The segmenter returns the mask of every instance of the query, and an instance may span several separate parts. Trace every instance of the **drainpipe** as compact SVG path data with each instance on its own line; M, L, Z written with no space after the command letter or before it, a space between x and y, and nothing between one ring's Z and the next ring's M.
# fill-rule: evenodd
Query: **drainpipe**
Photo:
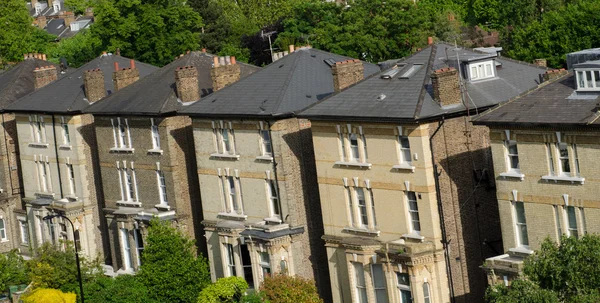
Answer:
M4 133L5 144L7 161L9 162L8 169L7 173L9 177L10 187L10 191L11 191L10 195L14 195L13 191L14 187L12 176L12 172L10 162L10 155L8 147L9 146L8 141L8 133L6 130L6 125L4 115L4 113L1 113L2 117L2 122ZM15 165L17 165L16 162ZM8 193L8 188L7 191Z
M282 223L283 222L284 222L286 218L287 217L284 217L282 205L281 200L282 200L279 187L278 178L277 168L278 164L276 160L275 145L273 141L273 138L271 130L271 125L270 121L267 121L268 130L269 132L269 136L271 140L271 146L273 159L272 164L273 162L273 174L274 174L276 190L277 190L278 199L277 201L280 213Z
M433 140L435 136L444 124L444 119L442 116L442 121L439 122L438 126L434 132L429 139L432 162L434 170L434 176L436 192L436 197L438 204L438 210L440 217L440 224L442 235L442 243L444 248L446 264L446 271L448 276L448 280L451 299L451 302L456 303L453 285L452 272L450 262L449 250L446 230L442 204L440 184L438 171L438 167L436 164L434 151L433 144Z
M55 116L56 115L52 114L52 121L53 131L55 150L55 154L57 165L59 181L60 195L61 199L65 198L64 197L63 195L62 180L60 167L58 153L58 148L56 134Z

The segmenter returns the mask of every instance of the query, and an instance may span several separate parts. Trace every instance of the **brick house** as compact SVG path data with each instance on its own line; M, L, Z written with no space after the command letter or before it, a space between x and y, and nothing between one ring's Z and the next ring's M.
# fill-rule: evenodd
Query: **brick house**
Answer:
M183 232L193 238L202 237L201 229L197 224L201 221L200 194L195 170L194 149L190 117L174 115L178 109L212 93L211 68L214 56L199 52L191 52L137 82L135 68L120 70L114 73L126 72L123 77L128 78L127 87L117 86L118 92L88 107L85 111L95 116L101 178L104 192L104 216L107 223L114 269L122 271L134 271L139 268L144 244L145 228L152 218L174 221ZM242 64L235 64L243 77L255 71L258 67Z
M593 49L567 54L568 70L549 70L543 77L545 81L537 89L526 95L488 112L473 122L489 128L502 230L504 251L496 256L488 259L483 267L487 274L490 284L501 283L508 285L512 279L522 274L523 260L537 249L546 237L559 242L562 235L578 237L588 233L599 233L600 203L598 198L596 174L600 174L600 167L595 159L599 155L600 135L598 131L598 97L600 93L600 51Z
M47 84L56 78L39 77L41 75L33 70L55 65L45 60L46 55L38 54L25 54L25 60L19 63L0 75L0 107L2 118L0 126L0 253L9 251L13 249L18 249L24 254L29 254L29 236L26 217L21 201L21 181L19 171L18 151L16 123L14 114L5 111L6 107L22 97Z
M111 262L106 248L105 227L99 215L103 205L99 179L95 178L99 170L96 152L96 142L92 115L81 112L85 107L115 90L110 76L114 62L123 64L131 60L115 55L104 54L73 71L69 71L51 84L44 85L57 78L59 73L53 65L34 70L36 81L43 81L41 88L21 98L7 107L6 111L15 115L19 146L19 156L23 185L23 201L27 212L24 216L29 228L29 244L33 249L47 241L57 244L62 240L73 241L88 257L104 256L106 264ZM60 213L72 220L76 230L73 234L68 222L59 217L46 222L43 218L50 213ZM144 76L156 68L142 63L140 75ZM98 78L102 89L97 89L97 83L91 83Z
M485 288L485 279L479 267L486 258L502 251L500 225L493 181L491 177L492 164L486 127L470 125L470 116L536 87L538 77L545 69L532 65L445 44L435 44L393 63L391 67L332 96L301 112L298 117L310 119L324 228L324 237L334 302L413 302L418 303L443 302L482 302ZM358 65L347 63L333 66L334 79L342 88L354 82L353 76Z
M323 247L321 217L314 164L310 125L307 120L294 118L294 113L333 93L334 87L330 66L336 62L352 59L310 48L301 48L295 51L292 46L289 53L263 69L179 111L181 115L192 116L198 178L202 195L203 225L205 230L212 280L233 275L245 278L252 288L258 288L266 274L281 273L315 279L321 293L326 299L330 296L328 277ZM213 74L236 76L238 72L229 65L215 63ZM379 70L376 65L366 64L359 77L369 76Z

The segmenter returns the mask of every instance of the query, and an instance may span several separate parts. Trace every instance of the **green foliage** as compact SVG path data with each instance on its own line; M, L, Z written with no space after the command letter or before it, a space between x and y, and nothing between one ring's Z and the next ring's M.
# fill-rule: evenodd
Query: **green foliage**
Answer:
M247 282L242 278L234 276L235 277L230 277L218 279L216 282L208 286L201 291L197 303L235 303L239 302L248 287Z
M142 256L142 264L139 272L136 276L148 289L150 298L160 302L195 302L203 288L210 283L209 271L206 260L201 256L196 257L194 242L185 236L178 230L170 226L170 222L153 220L148 230L147 243Z
M26 270L25 263L23 259L15 249L6 254L0 254L0 294L6 290L9 287L7 286L25 284L29 282Z
M487 291L486 298L492 303L504 303L523 302L527 303L558 302L600 302L600 268L590 265L600 263L600 235L586 235L579 239L563 236L559 245L548 238L542 243L541 248L525 261L524 272L526 280L514 280L510 288L504 287L503 285L490 287Z
M63 39L48 51L48 60L58 63L60 58L64 57L67 61L70 67L78 67L92 60L98 56L98 54L102 52L102 44L99 38L91 34L88 29L83 29L76 35L67 39Z
M59 289L65 292L79 292L78 275L74 248L71 242L67 242L64 251L50 243L46 243L36 250L34 258L25 262L29 272L30 278L35 288L46 288ZM81 254L80 259L82 276L83 282L89 282L95 280L102 275L102 270L99 259L93 260L88 260Z
M92 35L101 41L102 48L113 52L119 47L123 56L135 58L144 62L161 66L172 61L174 57L187 51L198 49L199 34L203 25L201 16L189 7L184 0L149 0L145 1L137 0L99 0L98 4L94 7L95 21L91 28Z
M91 0L65 0L64 3L65 7L69 8L69 10L70 10L76 14L83 14L86 10L86 9L92 5Z
M91 283L86 284L84 287L86 295L86 302L95 303L118 303L122 302L135 303L158 303L149 297L148 288L143 284L135 276L127 275L121 275L113 279L109 277L101 277Z
M63 293L62 291L55 289L39 288L34 290L30 293L22 297L21 299L23 303L76 303L76 294L72 293Z
M295 303L299 302L308 303L322 303L323 301L319 296L315 285L313 281L308 280L298 277L292 277L284 275L275 275L270 277L266 277L263 282L260 289L261 294L271 303Z
M0 24L2 24L2 30L0 30L0 61L22 61L24 53L41 52L45 52L50 42L54 40L54 36L48 34L44 31L37 28L32 25L33 19L29 16L29 12L26 6L26 2L21 0L3 0L0 6Z

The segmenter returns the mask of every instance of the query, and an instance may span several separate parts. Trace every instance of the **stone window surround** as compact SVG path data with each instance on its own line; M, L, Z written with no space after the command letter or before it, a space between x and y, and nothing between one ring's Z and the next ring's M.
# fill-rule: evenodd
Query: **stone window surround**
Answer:
M217 215L220 217L228 218L236 220L244 220L248 217L244 213L244 207L242 194L241 185L239 174L239 170L235 169L225 168L224 169L218 168L217 171L218 180L219 180L218 184L221 194L221 199L222 211ZM229 185L225 182L229 182L227 178L232 177L234 181L235 195L236 202L239 208L236 212L233 202L230 198Z
M69 182L68 181L69 187L69 194L64 197L76 200L77 200L77 190L75 177L76 177L74 165L71 162L70 157L66 157L65 162L66 172L66 176Z
M213 138L215 153L210 154L210 157L217 158L233 159L238 160L240 156L237 152L236 148L235 139L235 133L233 127L233 123L230 121L217 120L219 121L211 121L213 130ZM225 131L228 139L229 151L227 150L223 134Z
M121 200L117 201L117 203L126 206L141 206L141 202L139 202L139 196L137 183L134 165L133 161L130 162L130 168L127 167L127 161L123 160L121 167L120 161L116 161L116 166L119 176L119 184L121 195ZM133 186L133 197L128 196L131 195L131 190L132 190L129 186ZM127 179L128 175L131 180L131 185L130 185ZM127 170L129 170L129 175L127 171Z
M29 231L29 227L27 222L27 218L22 216L17 216L17 221L19 222L20 240L21 244L24 245L28 245L30 242Z
M154 147L146 152L150 153L154 153L161 154L164 152L161 148L160 136L159 132L159 128L157 124L155 124L154 118L150 118L151 126L151 135L152 145Z
M45 160L43 155L34 155L35 170L36 174L36 179L38 187L38 193L46 195L54 195L53 190L52 184L52 180L50 168L49 157L45 155Z
M339 157L341 161L336 161L335 164L336 165L371 169L372 164L367 162L367 153L366 138L365 138L362 126L353 127L352 124L346 124L346 128L340 125L336 125L338 136ZM351 155L353 154L351 144L350 137L356 134L358 154L358 159L353 158Z
M65 116L61 116L61 130L62 142L63 144L58 146L61 149L71 149L72 147L71 137L71 133L69 129L68 122L67 118Z
M261 152L261 155L257 156L256 159L259 160L269 161L273 161L273 141L271 135L271 133L267 126L269 125L267 123L263 121L259 121L259 144ZM268 145L270 145L271 152L268 152L266 147L267 143L263 136L264 131L265 132L266 132L269 139L268 141Z
M370 180L367 179L363 180L363 184L361 184L358 177L353 177L352 179L353 183L349 185L348 178L342 178L345 192L346 210L348 226L344 228L343 232L355 233L378 236L380 232L377 230L376 223L373 197L371 193L372 190ZM356 188L362 188L364 192L365 206L365 210L367 218L367 225L362 224L361 216L362 218Z
M112 126L114 143L114 147L110 148L110 152L126 152L133 153L134 151L132 144L130 129L127 118L123 118L125 124L122 124L121 117L110 119Z
M586 178L580 177L579 159L577 153L577 148L575 143L566 142L563 140L564 134L560 132L556 132L556 142L548 142L548 144L550 155L553 162L551 168L554 168L552 172L549 167L549 174L545 176L542 176L542 180L558 182L558 181L562 181L574 183L584 184ZM569 166L571 168L568 174L562 172L562 165L560 161L560 154L559 149L560 144L567 144Z
M159 199L160 203L154 206L158 209L161 209L170 210L171 207L168 204L168 198L167 193L168 195L166 184L166 180L164 175L164 171L161 170L160 162L156 162L156 171L155 169L157 180L157 188L159 196Z
M8 236L7 225L6 221L2 215L0 215L0 243L7 242L9 241Z
M506 168L505 172L500 173L499 176L506 178L516 178L522 180L524 180L525 175L521 173L520 168L511 168L511 157L518 157L518 152L514 155L510 155L509 145L514 142L514 145L518 148L517 144L516 135L509 130L504 130L504 135L505 137L503 141L504 154L505 164L505 168Z
M405 128L401 126L397 126L396 129L397 134L396 135L396 144L398 159L398 164L393 166L392 169L403 170L408 170L414 173L415 169L412 163L414 156L415 161L417 157L416 154L413 156L411 152L410 145L410 141L407 132ZM402 138L406 138L409 143L408 152L410 159L406 160L405 157L405 152L406 148L402 146Z
M31 140L29 144L30 147L48 147L46 129L43 115L29 115L30 129Z

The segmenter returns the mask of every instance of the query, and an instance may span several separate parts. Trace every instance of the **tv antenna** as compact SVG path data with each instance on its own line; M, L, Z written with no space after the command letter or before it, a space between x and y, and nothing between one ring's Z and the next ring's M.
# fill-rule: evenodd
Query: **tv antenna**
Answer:
M277 33L276 31L272 31L268 32L265 33L262 29L261 31L261 37L264 41L265 37L267 37L269 42L269 46L271 57L272 59L273 57L273 51L271 39L271 36Z

